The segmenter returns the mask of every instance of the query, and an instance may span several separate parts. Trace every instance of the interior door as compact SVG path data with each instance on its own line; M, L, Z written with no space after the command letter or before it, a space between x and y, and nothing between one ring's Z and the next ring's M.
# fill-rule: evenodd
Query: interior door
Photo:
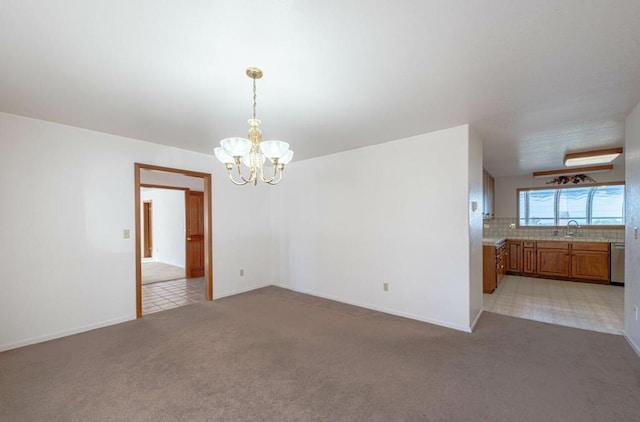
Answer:
M203 277L205 272L204 257L204 249L205 245L204 240L204 196L203 192L196 192L188 190L185 192L186 198L186 210L185 214L186 218L186 278Z
M148 258L152 257L152 201L143 201L143 230L144 234L143 243L143 257Z

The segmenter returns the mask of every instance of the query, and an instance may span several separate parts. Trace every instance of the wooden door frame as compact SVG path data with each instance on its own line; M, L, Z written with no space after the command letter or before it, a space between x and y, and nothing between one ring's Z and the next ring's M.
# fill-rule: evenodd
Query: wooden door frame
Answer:
M142 317L142 292L141 243L141 195L140 188L145 186L150 187L160 187L158 186L140 184L140 173L142 169L160 171L179 174L203 179L204 185L204 207L205 255L204 259L205 271L206 300L213 301L213 270L212 247L212 197L211 174L140 163L134 163L134 194L135 202L134 206L135 218L135 243L136 287L136 318ZM172 187L176 189L184 190L186 188Z

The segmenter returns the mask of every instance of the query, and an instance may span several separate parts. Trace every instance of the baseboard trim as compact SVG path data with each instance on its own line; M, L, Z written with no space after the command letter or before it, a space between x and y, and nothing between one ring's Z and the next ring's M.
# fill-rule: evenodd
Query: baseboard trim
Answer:
M481 309L473 321L471 325L471 332L474 330L477 323L482 315L484 310L482 309Z
M265 284L261 284L254 286L223 293L218 295L216 295L215 290L215 284L214 287L214 297L213 299L214 301L219 299L251 291L270 286L273 284L271 283L263 283Z
M273 284L276 286L301 293L339 302L377 311L397 316L415 320L465 332L470 333L472 332L472 327L461 326L434 319L426 318L421 316L392 309L368 304L321 293L310 290L300 289L296 289L291 287Z
M623 331L623 335L631 347L636 353L640 358L640 346L637 344Z
M72 329L59 331L54 333L23 340L17 342L0 345L0 352L14 349L59 338L81 333L129 321L137 319L136 318L135 314L129 316L125 316L96 323L74 328Z

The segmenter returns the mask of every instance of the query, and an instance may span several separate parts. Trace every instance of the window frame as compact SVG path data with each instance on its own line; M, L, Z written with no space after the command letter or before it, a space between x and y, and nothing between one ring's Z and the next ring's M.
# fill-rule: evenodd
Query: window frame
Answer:
M583 184L582 185L560 186L556 185L550 186L519 188L516 189L516 227L519 228L546 229L554 229L563 228L566 226L560 225L543 226L525 225L520 225L520 192L525 191L548 190L555 189L559 190L602 186L625 185L625 181L617 181L613 182L591 183L587 185ZM592 229L622 229L626 227L624 225L580 225L581 228ZM558 219L557 201L556 199L554 213L556 223ZM592 203L593 192L591 192L587 201L589 205ZM591 207L590 205L587 210L587 216L591 218ZM626 188L625 190L625 203L626 201Z

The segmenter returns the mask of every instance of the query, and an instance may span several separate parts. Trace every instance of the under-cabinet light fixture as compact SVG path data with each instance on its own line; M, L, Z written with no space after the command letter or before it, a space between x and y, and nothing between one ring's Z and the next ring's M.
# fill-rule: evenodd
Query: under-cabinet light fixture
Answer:
M558 176L565 176L569 174L573 174L596 173L609 171L613 169L613 165L600 165L602 166L581 167L579 168L563 169L544 171L533 172L533 178L546 178Z
M566 167L585 165L589 165L609 163L616 159L623 151L623 148L614 148L582 152L565 154L564 163Z

